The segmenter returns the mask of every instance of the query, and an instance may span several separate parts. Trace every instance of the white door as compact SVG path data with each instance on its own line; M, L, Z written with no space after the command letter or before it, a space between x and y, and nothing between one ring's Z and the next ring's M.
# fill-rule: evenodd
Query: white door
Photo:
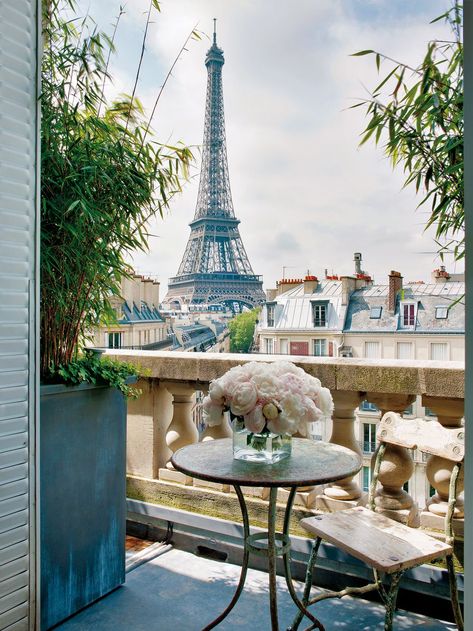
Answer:
M35 259L37 251L35 241L37 162L37 6L35 0L0 0L0 493L0 630L17 631L31 629L34 624L35 565L34 542L35 515L32 509L34 493L35 398L36 352L35 342L36 298Z

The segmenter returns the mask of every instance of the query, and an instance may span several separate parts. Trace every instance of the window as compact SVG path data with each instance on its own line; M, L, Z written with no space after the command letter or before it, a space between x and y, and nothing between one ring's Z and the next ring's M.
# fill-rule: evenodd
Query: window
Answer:
M108 348L121 348L122 346L122 333L118 332L108 333Z
M363 453L373 453L376 449L376 423L363 423Z
M363 466L362 474L363 476L363 490L364 492L368 492L370 487L371 481L371 470L369 466Z
M316 356L326 356L327 354L327 343L326 339L317 339L313 340L313 355Z
M410 342L397 342L397 359L413 359L413 344Z
M280 353L283 354L288 354L288 339L281 339L280 342Z
M370 358L374 359L382 357L381 356L380 342L374 341L370 342L365 342L365 358Z
M377 306L375 307L371 307L370 312L370 319L379 319L381 316L382 311L382 307L381 306Z
M312 303L313 327L322 327L326 326L327 322L327 303Z
M274 325L275 305L273 304L267 304L267 326L269 327L273 327Z
M366 400L363 400L360 405L360 410L365 411L374 412L378 412L379 410L375 404L370 402Z
M404 410L403 415L403 416L408 415L408 416L413 415L414 411L413 410L413 404L411 404Z
M431 343L430 348L430 359L435 360L444 361L448 360L448 343Z
M409 327L415 325L415 303L404 303L401 305L402 311L402 322L404 327Z
M264 338L264 352L267 354L272 354L274 349L273 340L272 338Z
M447 319L448 315L448 307L446 306L436 306L435 309L435 318L438 319Z
M430 417L436 417L435 411L434 413L430 408L426 407L425 408L425 416Z

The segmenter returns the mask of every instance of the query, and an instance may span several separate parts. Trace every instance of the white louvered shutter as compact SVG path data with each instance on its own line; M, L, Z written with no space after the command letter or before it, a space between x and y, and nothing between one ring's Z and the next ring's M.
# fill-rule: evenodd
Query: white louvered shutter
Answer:
M31 509L34 492L33 484L35 380L35 238L37 143L37 6L34 0L0 0L0 629L11 631L33 629L34 575L34 515Z

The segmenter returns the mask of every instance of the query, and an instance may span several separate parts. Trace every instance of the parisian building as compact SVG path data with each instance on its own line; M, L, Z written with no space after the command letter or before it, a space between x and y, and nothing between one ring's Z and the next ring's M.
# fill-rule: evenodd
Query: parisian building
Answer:
M328 275L322 280L309 275L304 278L279 280L276 289L269 290L255 334L255 345L259 353L271 355L283 355L395 360L409 362L413 360L463 361L465 348L465 284L463 274L451 274L442 266L432 272L430 282L405 282L400 272L394 270L387 274L385 283L375 284L371 276L361 269L361 253L355 253L355 272L349 276ZM376 427L381 415L376 406L368 401L363 401L358 410L355 428L364 460L359 480L361 488L368 492L371 477L370 464L376 445ZM425 462L420 454L414 454L415 473L409 482L409 493L422 507L431 492L425 476ZM403 414L407 417L436 418L430 409L422 407L419 397ZM328 423L315 430L314 437L325 440L330 439L331 429Z

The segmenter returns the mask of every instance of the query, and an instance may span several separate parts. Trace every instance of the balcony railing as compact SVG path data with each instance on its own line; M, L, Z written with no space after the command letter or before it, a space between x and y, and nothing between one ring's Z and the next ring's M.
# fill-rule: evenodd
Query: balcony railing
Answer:
M199 432L197 426L201 420L195 401L195 391L205 392L211 380L221 376L231 367L250 361L273 361L269 356L248 355L165 352L127 351L118 349L107 351L117 357L145 368L149 376L138 383L144 392L140 398L129 403L128 422L128 471L131 476L166 482L202 487L202 483L188 478L173 470L169 459L175 450L190 443L231 435L230 428L226 424ZM363 451L354 433L355 413L361 402L365 400L377 406L381 413L392 411L402 414L417 396L421 396L422 405L433 411L442 425L450 427L460 427L463 421L464 405L464 366L462 362L359 360L351 358L334 358L294 357L293 362L318 379L331 390L335 407L333 416L330 441L350 448L361 455ZM447 510L448 478L444 473L445 463L435 456L429 456L426 465L427 481L436 491L428 506L416 510L415 501L402 489L414 473L414 455L401 447L390 446L387 454L391 467L388 481L380 474L380 506L392 517L402 522L428 528L443 529L443 518ZM306 489L298 495L300 502L309 510L336 510L364 501L362 492L355 478L348 478L323 489ZM463 506L461 496L457 504L457 530L462 531ZM251 490L264 500L265 490Z

